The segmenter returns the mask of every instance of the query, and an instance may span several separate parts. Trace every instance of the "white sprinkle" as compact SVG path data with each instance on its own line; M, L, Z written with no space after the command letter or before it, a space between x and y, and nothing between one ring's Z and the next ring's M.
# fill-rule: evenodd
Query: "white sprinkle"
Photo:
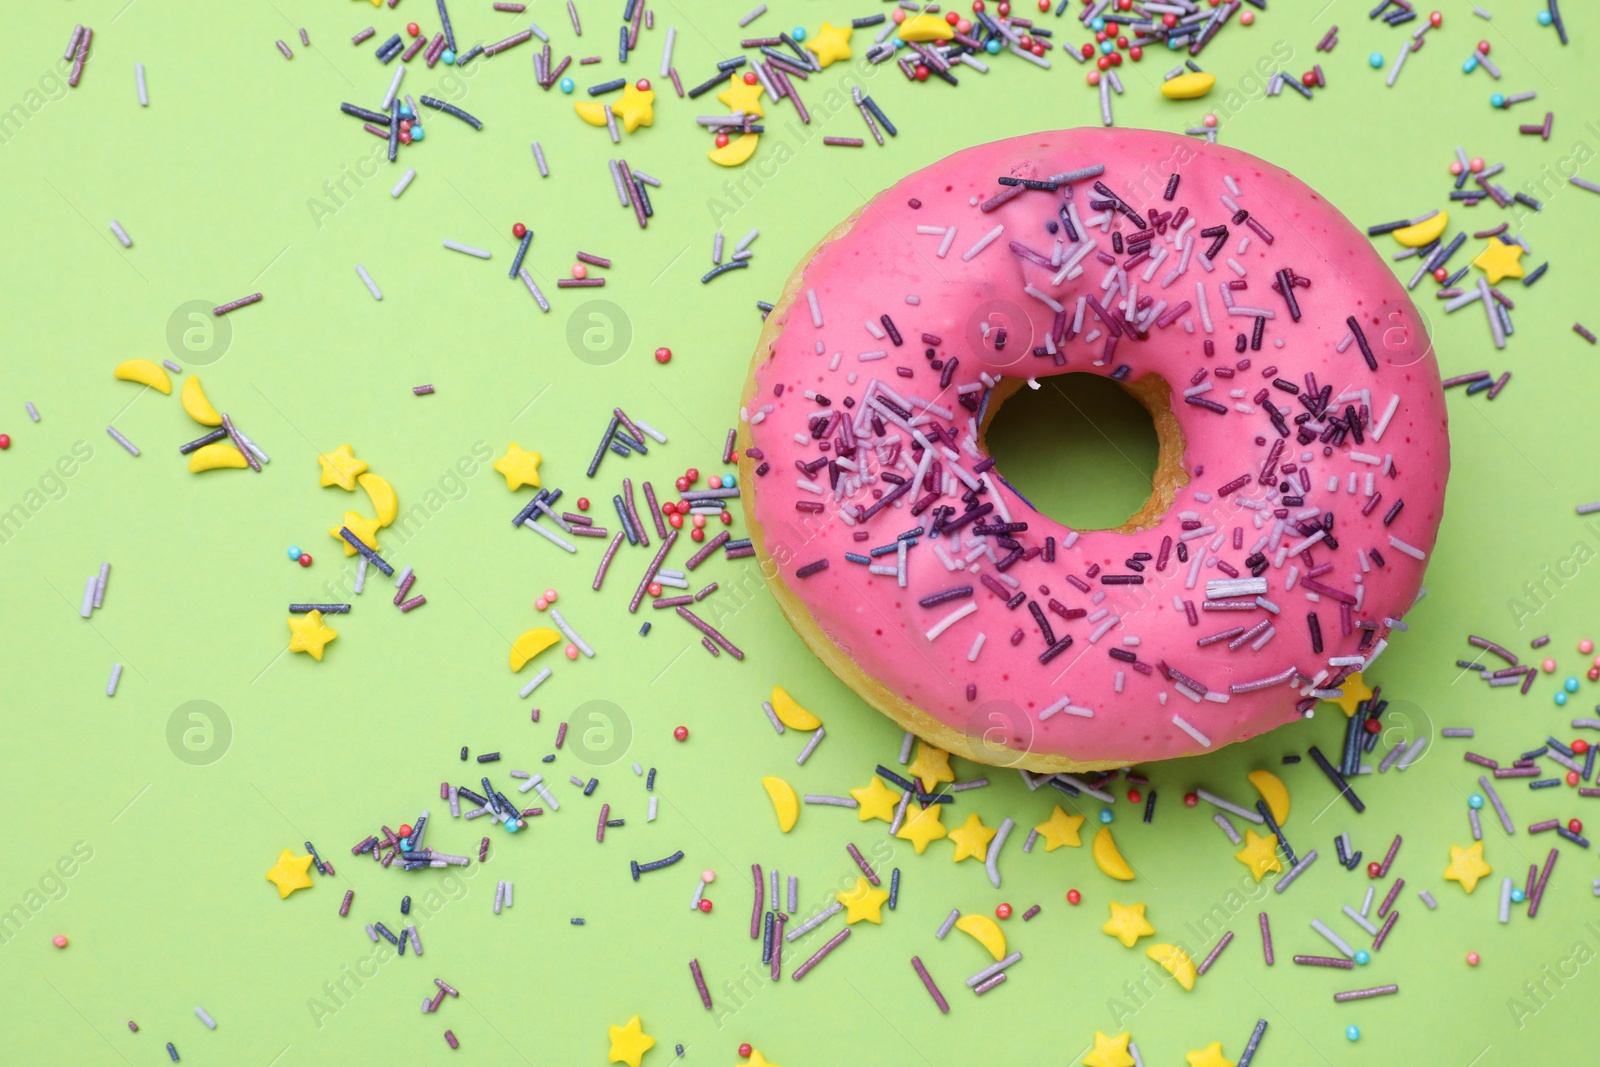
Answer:
M1001 224L996 226L964 252L961 257L964 262L972 259L1002 234L1005 227Z
M814 327L819 328L823 327L823 318L814 289L807 288L807 298Z
M124 248L131 247L132 243L131 239L119 222L113 218L108 226Z
M406 68L404 64L399 64L397 68L386 93L382 99L381 110L389 111L398 93Z
M1388 538L1388 543L1397 550L1417 560L1426 560L1425 552L1391 535Z
M1195 740L1203 747L1208 748L1212 745L1210 739L1180 716L1174 714L1171 721Z
M541 177L549 177L549 169L540 142L534 141L531 146L535 161Z
M593 650L570 626L562 616L558 610L552 607L549 611L549 615L558 628L569 641L578 648L586 658L593 658L595 654Z
M391 198L398 198L405 190L416 176L416 172L414 168L409 168L399 181L391 191Z
M148 106L149 101L146 83L144 64L136 63L135 68L137 95L140 106Z
M383 294L364 267L360 264L356 264L356 271L368 289L374 299L380 301L383 299Z
M675 42L676 28L669 26L666 33L659 74L663 78L668 77L671 67L673 48Z
M528 697L544 681L551 676L551 668L544 668L520 691L519 695L523 698Z
M968 603L952 612L926 632L925 636L928 641L932 642L951 626L960 620L977 611L978 607L976 601Z
M940 258L945 258L949 251L957 232L957 228L952 225L945 233L936 254Z
M123 668L122 663L114 663L106 689L106 696L113 697L116 691Z
M488 251L483 250L447 239L442 242L445 248L482 259L490 259L492 254Z

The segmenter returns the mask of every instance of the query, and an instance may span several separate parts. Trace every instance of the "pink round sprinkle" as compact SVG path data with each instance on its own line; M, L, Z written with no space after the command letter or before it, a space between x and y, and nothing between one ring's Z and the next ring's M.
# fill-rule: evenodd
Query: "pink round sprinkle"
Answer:
M535 603L536 609L542 612L546 610L548 606L548 601L543 597L536 599Z
M701 871L701 878L704 883L709 884L715 880L715 872L709 868Z
M1590 654L1594 649L1594 644L1592 640L1584 639L1578 643L1578 650L1583 654Z
M1553 673L1555 670L1557 665L1555 659L1546 659L1541 664L1542 668L1545 673Z
M548 602L553 603L558 599L557 592L553 589L546 589L544 592L544 599Z
M578 650L575 645L568 645L565 650L565 655L570 660L576 660L579 654Z

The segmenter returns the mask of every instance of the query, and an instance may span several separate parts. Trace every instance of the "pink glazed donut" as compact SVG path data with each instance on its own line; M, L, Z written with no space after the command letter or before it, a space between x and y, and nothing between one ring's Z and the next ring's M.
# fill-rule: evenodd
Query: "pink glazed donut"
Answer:
M987 763L1054 772L1110 768L1210 751L1298 718L1378 657L1416 597L1441 516L1449 463L1446 411L1436 361L1418 313L1384 261L1340 212L1291 174L1240 151L1151 131L1079 129L1019 137L966 149L900 181L830 232L792 275L766 322L743 396L740 461L745 515L771 588L796 631L844 682L901 726L940 748ZM1007 397L1033 379L1072 371L1111 376L1150 410L1161 446L1151 497L1118 529L1073 531L1033 509L986 453L984 433Z

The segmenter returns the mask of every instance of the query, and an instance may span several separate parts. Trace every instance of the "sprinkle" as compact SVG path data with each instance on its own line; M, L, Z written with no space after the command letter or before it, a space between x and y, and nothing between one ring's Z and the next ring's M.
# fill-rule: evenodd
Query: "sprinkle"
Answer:
M1171 721L1191 737L1203 747L1207 748L1211 747L1211 740L1180 716L1173 715Z
M941 1013L948 1014L950 1006L918 956L912 956L911 961L913 967Z
M123 435L112 426L107 426L107 433L131 454L136 457L141 454L139 449Z
M1197 967L1196 975L1204 975L1235 936L1231 930L1226 932L1211 951Z
M1379 986L1334 994L1334 1001L1339 1002L1344 1002L1394 994L1398 992L1398 986L1394 984Z
M213 308L213 315L219 317L232 311L258 302L263 299L263 294L258 292L218 306Z
M470 125L475 129L481 130L483 126L481 121L464 111L450 104L427 95L422 95L417 99L421 105L435 109L458 118Z
M107 697L114 697L123 667L122 663L114 663L106 689L106 693Z
M1262 938L1264 961L1267 966L1272 966L1274 962L1273 947L1268 917L1266 912L1260 912L1259 917L1259 924Z
M482 259L490 259L492 254L488 251L447 239L442 242L444 248Z
M847 926L827 942L813 955L791 973L792 980L799 981L818 963L842 943L851 933L851 928Z

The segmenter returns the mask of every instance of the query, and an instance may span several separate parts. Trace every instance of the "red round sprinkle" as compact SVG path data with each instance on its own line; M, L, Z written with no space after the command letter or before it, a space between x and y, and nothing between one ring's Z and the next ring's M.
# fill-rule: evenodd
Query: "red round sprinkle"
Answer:
M1573 818L1568 821L1567 828L1572 834L1582 834L1583 825L1580 820Z
M1377 862L1372 862L1367 865L1367 872L1370 878L1377 879L1380 875L1381 865Z
M982 13L985 11L986 7L984 0L973 0L971 7L974 13Z
M685 476L691 484L697 481L700 477L699 469L691 467L686 470Z
M662 594L662 586L656 582L650 582L647 587L647 592L652 597L660 597Z
M675 481L676 488L681 492L686 491L691 483L689 481L686 477L680 476Z
M413 831L412 825L402 823L398 830L399 837L410 837Z
M700 542L704 540L705 534L703 528L695 528L690 531L690 538L696 542Z
M1002 903L996 906L995 913L998 919L1005 920L1011 917L1013 909L1009 903Z
M752 1046L748 1043L741 1043L738 1048L738 1054L739 1056L748 1058L752 1052Z
M1308 71L1301 76L1301 84L1309 88L1315 87L1317 81L1315 71Z
M414 38L419 36L421 31L419 26L416 22L407 23L406 30L408 35Z
M673 735L675 739L681 742L686 740L689 736L689 732L686 726L680 725L673 730Z
M1477 966L1480 962L1481 957L1476 951L1467 953L1466 957L1466 961L1469 966Z
M719 514L720 519L724 525L730 525L732 521L732 514L725 510Z
M1477 50L1480 55L1488 55L1490 52L1490 43L1485 40L1480 40L1477 45Z
M680 529L683 524L683 517L675 513L667 517L668 524L674 529Z
M1576 754L1585 754L1590 749L1590 743L1583 739L1576 739L1569 745Z
M952 26L956 25L960 21L960 17L957 12L953 10L945 14L945 21Z
M1364 724L1364 728L1366 732L1376 734L1381 728L1381 723L1375 719L1368 719Z
M1438 11L1432 11L1429 16L1429 20L1432 27L1439 28L1442 23L1442 13Z
M1132 803L1137 803L1141 801L1142 797L1140 791L1136 789L1130 789L1127 793L1127 799Z
M298 563L303 567L308 567L312 565L313 561L313 557L307 553L303 553L298 559Z
M654 357L657 362L663 364L669 363L672 357L672 352L669 347L663 346L655 350Z
M713 904L711 900L707 899L702 899L698 906L700 911L704 913L708 913L712 911Z
M648 92L651 88L651 84L649 80L645 78L636 80L635 87L639 92Z
M929 76L930 72L926 66L918 65L914 71L915 79L920 82L926 82Z
M1081 893L1076 889L1070 889L1066 895L1068 903L1075 906L1081 902Z
M397 136L397 141L402 144L407 144L411 143L412 138L409 130L402 129Z
M1577 786L1581 780L1581 776L1575 771L1568 771L1565 777L1566 783L1570 786Z
M525 226L522 222L518 222L513 225L512 230L513 236L519 240L524 237L527 231Z
M1001 18L1009 16L1011 12L1011 4L1006 0L1001 0L997 5L997 12Z
M718 148L726 147L729 142L728 134L724 133L718 133L714 139L715 143Z
M1195 807L1198 803L1199 798L1195 792L1189 792L1184 795L1183 802L1187 807Z
M9 449L11 442L11 437L7 434L0 433L0 450Z
M1144 53L1142 47L1136 45L1129 48L1129 55L1132 60L1137 61L1141 60Z
M746 72L743 76L743 82L747 85L755 85L758 79L754 72Z
M1035 41L1027 48L1034 56L1042 56L1045 50L1044 46L1041 42Z
M590 506L590 502L588 498L584 497L580 497L577 501L577 506L580 512L586 512Z

